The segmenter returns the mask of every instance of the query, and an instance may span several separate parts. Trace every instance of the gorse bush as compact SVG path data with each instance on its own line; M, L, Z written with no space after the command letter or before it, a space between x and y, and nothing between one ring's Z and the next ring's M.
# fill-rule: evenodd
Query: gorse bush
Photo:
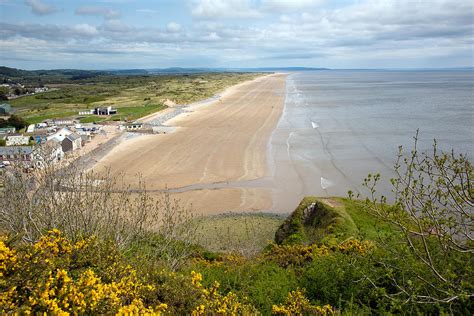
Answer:
M102 175L84 172L72 165L64 166L49 161L50 153L44 150L41 157L42 167L25 174L23 165L19 163L0 175L5 186L0 192L0 230L28 243L34 243L48 230L59 229L65 236L73 241L92 236L112 242L123 251L127 251L142 240L149 238L150 233L154 234L156 241L152 251L163 259L167 258L167 264L174 270L190 255L194 246L198 224L193 215L188 209L182 207L167 194L152 196L147 192L143 182L139 180L138 189L132 190L117 177L113 177L107 172ZM176 241L180 241L180 247L176 247Z
M52 230L33 245L26 245L15 250L5 244L5 239L0 242L1 301L2 313L38 313L43 312L55 314L78 313L82 314L113 313L125 313L136 310L158 314L167 309L167 305L157 301L151 301L144 299L146 292L155 291L155 286L143 282L134 269L122 262L120 255L112 245L101 245L96 238L83 239L73 243L68 240L57 230Z
M151 276L147 273L140 274L128 264L113 244L103 244L96 238L81 239L73 244L57 230L51 230L34 245L25 245L13 250L4 237L0 243L0 284L1 294L0 299L1 313L19 313L84 314L151 314L158 315L167 311L171 313L200 315L217 314L227 315L232 314L252 313L257 311L250 305L242 302L231 291L224 295L219 292L219 286L216 282L208 289L201 284L202 274L194 272L188 277L171 272L161 271L156 273L160 276ZM173 297L168 296L168 290L170 285L190 302L195 305L182 305ZM180 279L187 286L176 287Z

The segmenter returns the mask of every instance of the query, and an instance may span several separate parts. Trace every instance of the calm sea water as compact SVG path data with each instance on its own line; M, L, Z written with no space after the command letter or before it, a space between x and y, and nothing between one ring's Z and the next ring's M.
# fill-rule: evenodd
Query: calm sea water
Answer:
M348 190L364 193L361 184L367 173L382 173L382 183L378 192L388 195L391 189L388 180L392 175L399 144L409 151L412 147L414 134L419 128L419 149L429 150L435 138L440 148L466 154L472 159L474 155L474 71L317 71L291 74L287 80L287 94L285 111L272 137L270 150L271 164L275 173L274 206L275 210L291 209L302 196L311 194L321 196L346 195ZM289 198L292 194L297 196Z

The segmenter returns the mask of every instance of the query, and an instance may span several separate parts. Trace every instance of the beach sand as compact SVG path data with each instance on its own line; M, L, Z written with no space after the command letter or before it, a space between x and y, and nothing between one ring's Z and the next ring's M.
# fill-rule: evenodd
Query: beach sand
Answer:
M170 120L165 124L177 127L174 133L169 134L137 136L126 139L113 149L93 167L96 172L108 167L113 174L121 174L126 182L134 188L137 184L138 174L142 176L148 190L155 192L166 189L171 189L172 194L184 204L189 205L199 213L206 214L213 214L231 211L251 211L271 209L272 203L271 191L267 188L247 188L238 184L270 175L267 160L267 151L270 136L280 117L283 109L285 96L285 74L273 74L234 86L223 92L217 100L190 107L192 111L184 113Z

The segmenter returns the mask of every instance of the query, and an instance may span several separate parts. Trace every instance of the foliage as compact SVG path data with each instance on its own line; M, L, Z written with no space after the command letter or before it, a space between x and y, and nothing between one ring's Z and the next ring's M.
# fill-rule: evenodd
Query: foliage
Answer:
M248 298L248 302L256 308L263 314L270 314L272 304L283 302L288 292L297 288L298 282L296 277L293 271L282 268L270 261L262 260L264 258L247 258L236 255L231 254L221 256L214 260L205 260L199 259L192 265L193 269L201 271L204 276L206 286L212 286L214 281L220 282L220 288L224 291L231 291L240 297Z
M281 315L332 315L336 312L329 304L322 307L313 305L310 302L306 297L305 299L303 292L299 290L288 293L287 302L283 305L273 305L272 310L274 314Z
M393 225L402 237L403 242L394 242L390 239L381 239L388 255L376 259L378 264L384 267L390 274L390 278L395 287L393 291L386 294L397 304L429 304L446 306L452 309L471 304L474 297L474 278L473 270L474 238L473 234L474 218L474 173L472 165L466 156L438 151L436 141L431 153L419 152L417 148L418 134L415 138L414 147L409 155L405 155L401 146L395 170L397 177L391 180L395 199L393 205L386 205L386 197L377 198L376 193L376 185L380 179L380 175L370 176L365 180L365 184L372 192L371 198L366 200L366 209L372 215Z
M18 130L25 128L28 124L24 119L20 117L15 115L11 115L7 120L1 119L0 120L0 128L7 127L14 127Z
M279 244L291 244L321 242L326 242L332 239L338 239L358 236L358 230L351 217L347 213L343 207L333 207L329 205L322 200L314 197L305 197L297 208L285 221L278 229L275 235L275 241Z
M106 245L106 253L96 238L81 239L74 244L64 238L60 231L52 230L33 245L24 246L14 250L7 246L4 241L0 241L0 267L2 279L0 283L2 313L49 313L53 314L102 313L122 313L135 310L159 314L166 309L168 305L158 302L143 301L144 293L154 290L154 286L143 282L132 268L123 264L120 260L120 256L114 248Z
M104 243L94 237L79 240L74 243L69 240L58 230L51 230L34 244L18 246L13 250L5 238L0 243L0 267L1 313L26 313L77 314L150 314L159 315L164 312L199 315L218 314L247 314L257 312L251 305L240 300L237 295L230 292L224 295L218 291L219 285L215 282L209 289L201 284L202 274L193 271L191 278L172 272L161 271L153 276L154 272L144 273L131 267L112 243ZM189 301L192 305L181 305L175 296L181 296L181 301Z
M149 234L153 233L155 237L152 257L161 256L172 270L176 268L193 252L197 224L189 210L181 207L167 193L157 198L149 195L142 182L139 183L140 193L134 194L116 177L112 177L108 173L101 175L84 172L72 165L66 166L48 162L49 155L46 151L42 156L43 166L30 173L23 173L24 168L21 163L14 165L0 176L5 188L0 191L0 230L29 243L33 243L43 236L44 232L56 228L61 230L65 236L75 241L85 237L96 236L101 239L113 241L121 250L128 251L138 243L150 239ZM181 243L176 248L176 241Z
M237 297L233 292L229 292L225 295L220 294L218 291L220 284L216 282L209 288L203 287L201 283L202 279L202 274L192 271L192 282L201 292L202 303L192 311L192 315L204 315L208 314L215 315L227 315L246 314L255 313L256 311L251 305L239 302Z
M362 256L364 256L374 249L374 245L369 241L362 241L351 238L333 246L327 246L323 245L319 246L315 244L309 245L296 244L290 245L284 245L272 244L264 254L267 259L275 262L282 267L300 267L305 265L320 257L327 256L334 252L339 252L347 254L356 254Z

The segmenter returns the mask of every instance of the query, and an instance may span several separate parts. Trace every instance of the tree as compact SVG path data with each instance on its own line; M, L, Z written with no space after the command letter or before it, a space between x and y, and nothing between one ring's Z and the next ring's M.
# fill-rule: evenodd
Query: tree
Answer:
M9 92L9 89L6 87L0 87L0 101L4 101L8 100L8 97L7 96Z
M376 186L380 179L380 175L369 175L363 183L371 192L371 197L366 199L367 211L373 215L394 225L400 233L401 239L384 244L387 256L376 258L378 264L383 266L392 283L393 290L386 295L403 304L412 303L451 305L469 303L474 297L473 255L474 251L474 171L471 163L466 155L439 151L435 140L432 153L419 152L417 148L418 131L414 139L414 147L408 156L400 146L397 162L395 166L396 176L391 182L393 186L394 204L388 206L386 197L376 197ZM371 283L376 286L376 282Z
M8 125L12 126L19 130L25 128L28 124L23 118L15 115L11 115L8 119Z

